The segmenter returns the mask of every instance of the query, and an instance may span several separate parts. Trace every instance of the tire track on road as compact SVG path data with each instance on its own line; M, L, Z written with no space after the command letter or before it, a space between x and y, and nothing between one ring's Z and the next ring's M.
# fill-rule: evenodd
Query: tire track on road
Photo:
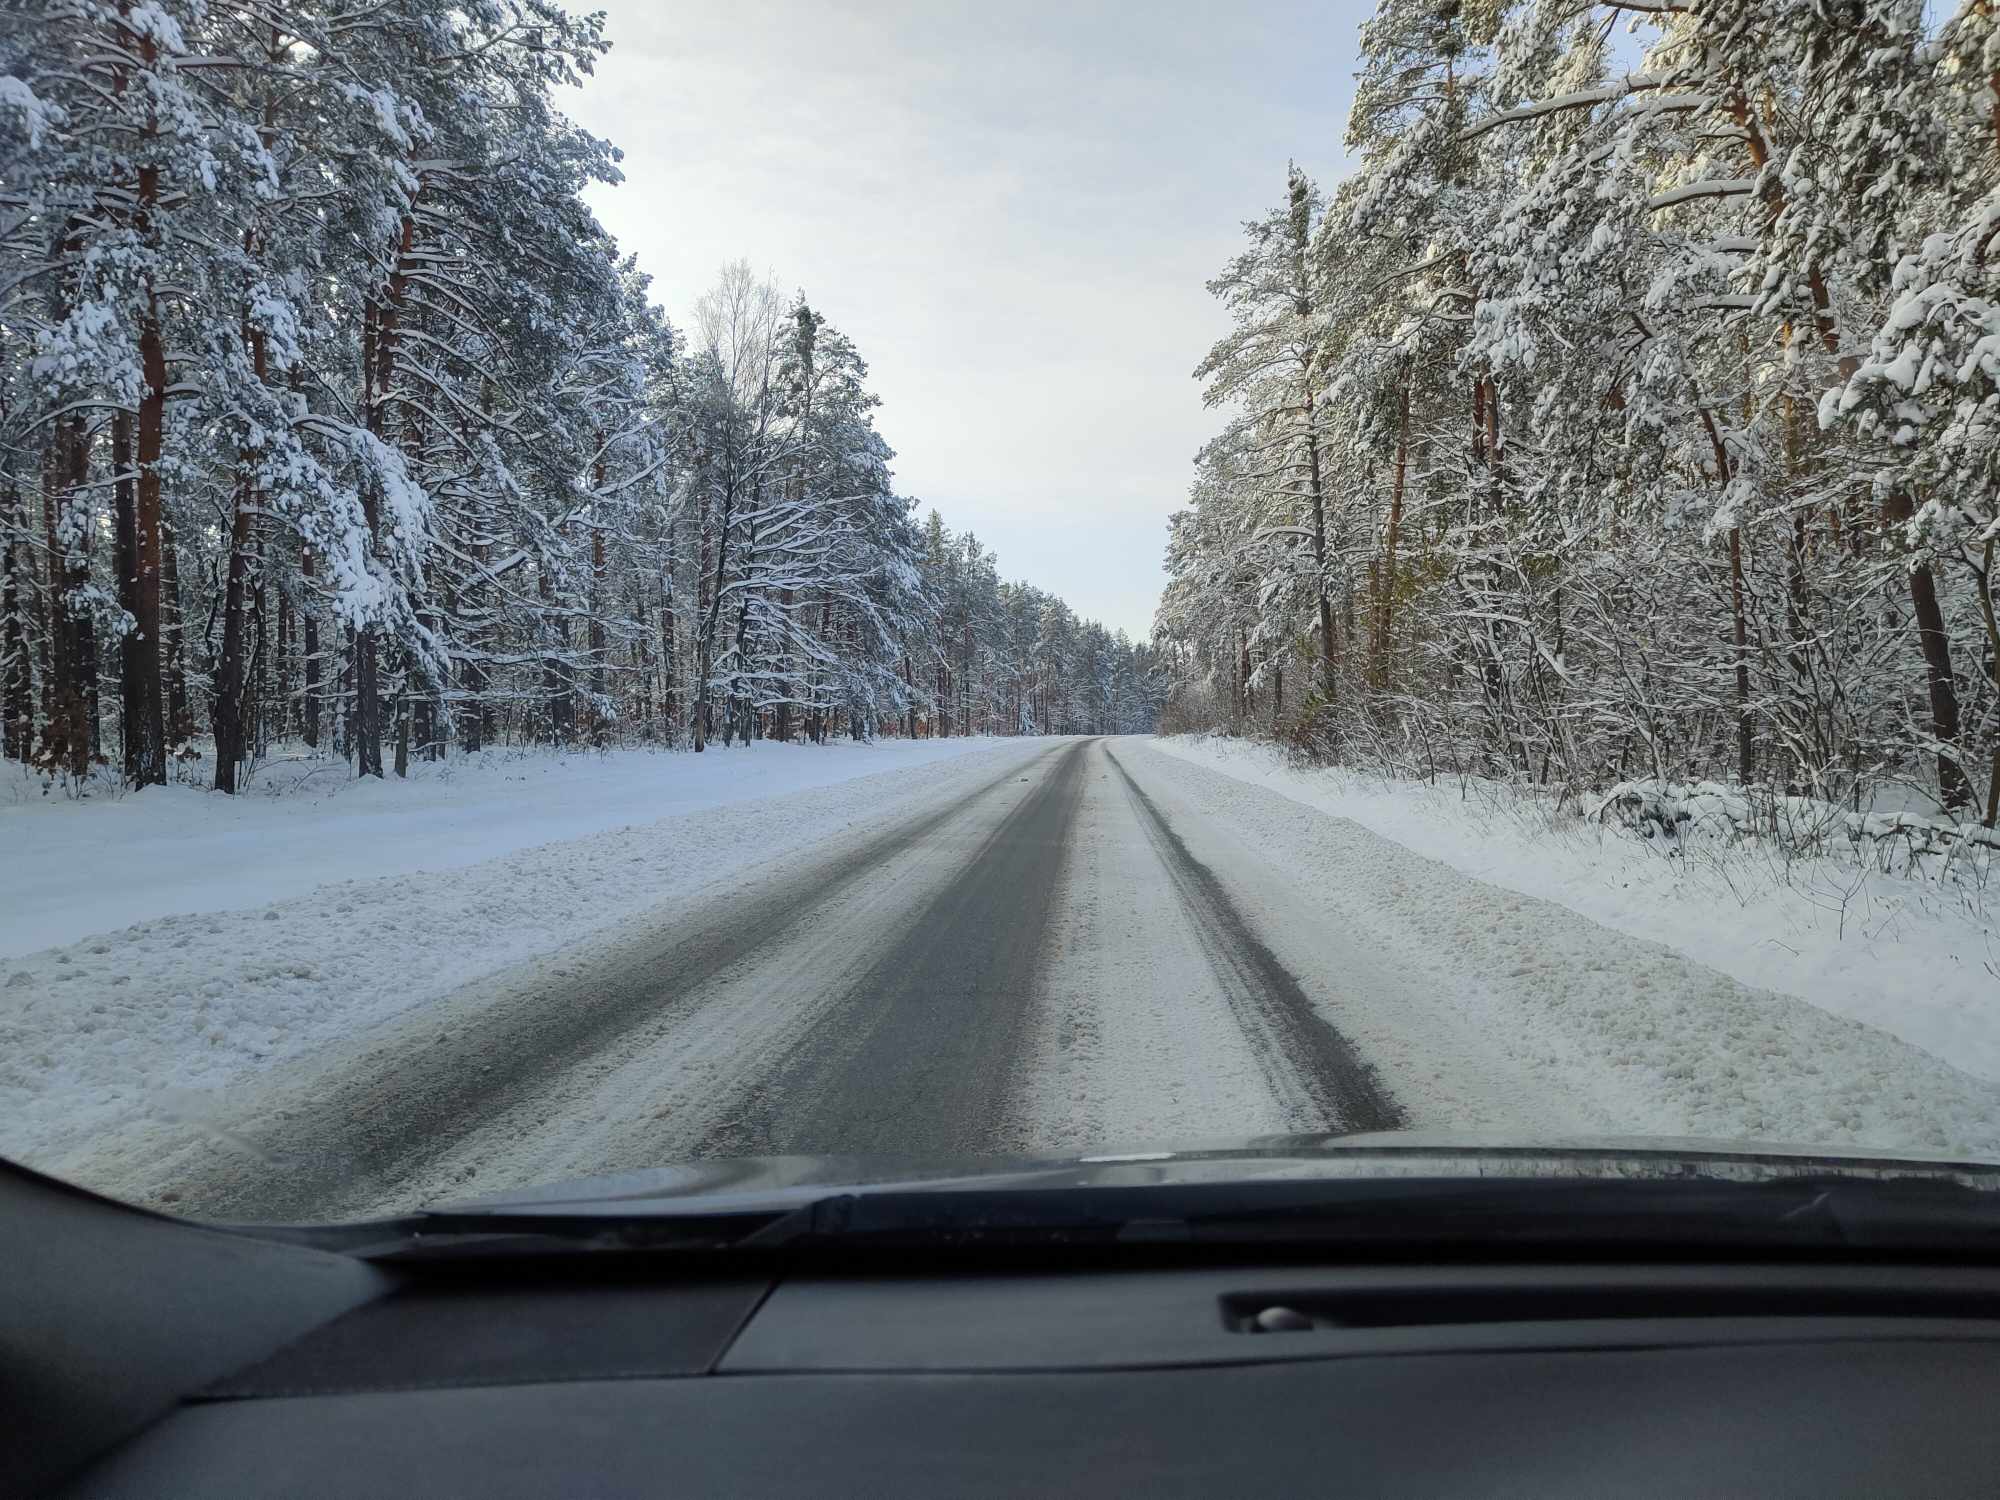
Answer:
M207 1156L176 1175L177 1211L214 1219L289 1221L320 1219L395 1198L399 1185L423 1175L428 1167L636 1028L655 1022L721 975L786 939L890 861L924 844L979 800L1077 747L1053 748L981 781L960 800L874 836L834 858L810 859L697 909L691 920L675 915L573 956L553 955L469 988L501 995L491 1005L440 1032L438 1015L454 1013L451 998L394 1022L377 1038L293 1079L226 1126L229 1136L253 1143L259 1155L237 1152Z
M1299 982L1246 923L1213 871L1195 857L1107 745L1104 753L1119 774L1244 1031L1256 1053L1274 1094L1299 1116L1299 1130L1380 1131L1405 1126L1405 1113L1350 1042L1324 1017Z
M1065 747L1056 768L992 832L968 864L879 959L691 1154L702 1157L778 1153L940 1155L990 1154L1008 1148L1001 1134L1015 1074L1027 1057L1036 971L1057 896L1057 875L1083 785L1085 753L1094 739Z

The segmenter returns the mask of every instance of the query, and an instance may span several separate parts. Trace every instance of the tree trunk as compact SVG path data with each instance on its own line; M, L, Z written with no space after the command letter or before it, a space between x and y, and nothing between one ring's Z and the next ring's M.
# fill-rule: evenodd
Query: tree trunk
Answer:
M367 429L379 440L386 440L387 401L393 386L398 348L397 336L409 284L409 268L415 233L414 217L406 216L400 225L392 269L377 310L372 308L367 336L364 340L365 404ZM378 629L369 621L355 631L354 654L355 695L353 725L358 774L382 777L382 726L379 669ZM364 507L371 549L379 536L379 504L371 488L364 493Z
M90 763L102 761L102 710L100 690L101 663L94 611L86 604L76 610L73 619L76 647L73 660L77 668L81 699L82 731L77 744L84 757L77 772L82 775ZM74 557L69 582L69 598L77 601L91 585L89 553L96 522L88 501L80 491L71 497L72 513L78 517L79 548ZM83 437L78 438L78 485L88 483L88 456Z
M713 649L727 567L729 529L732 517L734 477L725 484L716 530L714 573L707 581L707 594L697 641L697 681L695 685L696 704L693 729L693 749L697 754L705 750L709 730L710 696L710 675L713 664Z
M44 538L42 575L38 592L42 618L40 634L40 669L42 744L35 757L52 767L67 756L66 743L62 739L64 703L60 686L67 674L68 630L60 605L62 567L58 516L64 459L64 429L59 422L42 456L41 485Z
M1329 704L1336 699L1336 649L1332 608L1327 586L1328 554L1320 457L1316 433L1308 433L1309 477L1314 530L1315 588L1317 599L1322 661L1322 689ZM1312 402L1308 396L1307 407L1310 421Z
M114 503L113 574L120 604L130 618L118 644L122 771L129 786L142 787L143 746L139 724L143 714L134 683L137 664L135 590L137 569L136 506L132 467L133 437L131 416L122 410L113 413L111 458Z
M787 644L783 649L783 691L786 697L775 708L770 737L781 743L788 743L791 738L793 707L791 700L797 689L796 657ZM796 605L795 591L788 587L780 592L780 612L789 630Z
M216 749L215 790L236 793L248 745L249 715L245 707L252 551L259 498L254 481L256 454L246 441L238 450L239 476L230 527L223 612L223 639L215 673L212 721ZM257 380L263 380L268 367L264 336L252 330L246 308L241 331ZM246 231L246 250L254 248L253 231Z
M676 616L672 583L673 531L669 528L668 559L662 582L661 624L662 680L662 718L671 739L677 732L678 718Z
M591 658L591 742L594 749L606 749L608 729L605 701L607 694L607 633L604 619L606 582L608 566L602 519L593 513L591 531L592 584L589 635ZM601 456L593 468L594 492L601 494L606 481L606 468ZM604 440L600 431L596 436L596 445L601 455Z
M1729 535L1732 617L1734 645L1738 764L1738 780L1747 787L1754 781L1754 742L1750 706L1749 660L1741 530L1732 526Z
M10 472L0 493L0 758L26 763L32 758L33 718L31 651L28 615L32 581L29 571L28 523L18 485Z
M352 736L356 753L356 774L382 777L381 712L377 632L372 624L356 629L354 645L354 705L352 719Z
M119 580L136 627L125 639L125 664L127 771L135 785L165 784L167 742L162 698L161 501L167 374L163 336L155 291L149 282L140 330L139 347L143 386L138 409L134 530L135 549L133 577ZM142 235L149 232L148 219L159 189L157 168L147 167L139 172Z
M568 736L570 694L562 676L562 667L557 654L553 652L543 658L543 715L548 742L554 746L564 743ZM555 612L553 594L546 568L537 563L537 590L543 609L544 628L550 635L549 645L566 644L566 625Z
M439 731L440 716L439 712L440 696L430 685L427 678L423 678L424 693L415 700L413 736L422 758L433 763L442 759L444 747Z
M194 725L188 692L185 665L185 629L178 574L178 550L174 529L164 506L160 514L162 618L162 635L164 656L167 742L171 748L185 745L194 737Z
M631 623L634 661L638 698L633 722L639 727L644 738L649 742L654 739L652 709L653 677L650 642L643 589L634 589L634 617Z
M1749 703L1749 655L1747 639L1747 613L1740 527L1731 527L1729 537L1732 630L1736 703L1738 778L1745 786L1754 780L1754 736ZM1717 469L1718 492L1727 491L1734 471L1733 462L1711 412L1704 406L1697 408Z
M271 674L273 701L269 711L273 724L271 734L274 739L282 739L299 733L298 696L295 686L296 629L290 595L280 588L276 593L276 641Z
M593 528L592 551L593 601L589 632L591 656L591 742L594 748L605 749L608 742L608 716L605 703L608 692L607 661L607 632L603 614L603 587L608 569L602 528Z
M352 697L354 680L352 666L354 654L355 633L350 626L345 631L344 651L336 677L329 717L334 753L344 761L352 761Z
M1807 653L1810 598L1806 564L1808 547L1807 512L1803 509L1794 509L1788 545L1787 594L1788 628L1791 642L1789 660L1797 689L1802 693L1806 690L1809 676L1809 662ZM1801 470L1800 440L1797 401L1788 392L1783 399L1783 419L1788 482L1796 482ZM1786 324L1784 336L1789 339L1791 326Z
M320 740L322 705L319 624L309 588L301 609L303 667L302 739L308 748L317 748ZM301 555L301 576L310 581L316 574L312 549L304 548Z
M266 725L267 682L269 659L266 620L266 585L264 579L262 548L253 544L249 612L251 645L246 664L244 699L244 742L247 759L262 759L268 748ZM259 531L253 520L253 536Z
M396 696L396 727L394 761L394 773L400 780L408 777L412 720L410 685L411 675L405 651L403 669L400 675L401 681Z
M81 489L88 477L88 453L81 416L70 416L57 421L44 487L44 517L49 555L48 626L51 656L44 706L44 744L39 758L45 764L79 778L87 775L96 740L94 702L97 665L94 632L87 609L79 603L90 582L87 550L90 520Z
M739 599L739 612L735 633L736 672L732 681L730 711L732 717L744 719L742 737L746 746L750 739L747 720L749 711L743 676L747 659L747 623L751 600L748 582L750 573L755 564L758 534L754 518L759 497L753 497L752 521L746 539L746 551L744 563L744 586Z
M1956 811L1970 804L1973 792L1954 751L1961 726L1947 632L1935 588L1934 574L1928 562L1920 562L1910 570L1910 591L1928 683L1933 735L1938 745L1937 766L1941 799L1946 809Z
M1956 756L1956 744L1960 731L1960 716L1948 636L1930 563L1919 556L1909 570L1909 589L1920 649L1925 664L1941 802L1947 810L1956 811L1972 803L1972 788ZM1884 502L1885 519L1899 530L1914 515L1914 502L1907 493L1896 489Z
M1991 538L1984 543L1982 564L1978 572L1977 581L1982 619L1987 637L1988 676L1996 689L2000 691L2000 621L1996 621L1991 591L1995 544ZM1991 830L2000 816L2000 742L1996 742L1991 758L1988 790L1982 825Z
M1385 537L1384 568L1378 597L1375 638L1371 652L1373 677L1378 688L1387 684L1387 655L1390 647L1397 576L1397 560L1407 475L1410 404L1409 378L1406 377L1399 399L1399 432Z
M212 720L216 751L214 790L234 794L239 788L239 771L245 757L244 691L251 539L254 501L248 473L238 478L238 500L233 512L226 567L222 644L215 675Z

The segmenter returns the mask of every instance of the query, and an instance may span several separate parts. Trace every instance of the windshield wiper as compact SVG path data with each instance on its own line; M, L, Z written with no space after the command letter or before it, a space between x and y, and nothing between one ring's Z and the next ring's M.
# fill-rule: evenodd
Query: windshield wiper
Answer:
M1920 1251L1991 1257L2000 1252L2000 1195L1941 1179L1802 1177L1749 1182L1690 1179L1371 1179L1144 1185L838 1191L800 1204L702 1208L698 1199L621 1211L614 1201L550 1212L524 1207L432 1211L390 1221L317 1230L250 1230L389 1262L594 1253L695 1256L1056 1251L1135 1251L1164 1248L1476 1251L1595 1248L1670 1253L1679 1250Z
M1916 1249L2000 1253L2000 1198L1989 1192L1933 1179L1857 1180L1799 1177L1775 1181L1657 1180L1408 1179L930 1192L879 1192L831 1197L814 1204L808 1224L793 1224L788 1239L796 1246L975 1248L1177 1245L1498 1249L1528 1247Z
M524 1211L424 1211L392 1219L331 1226L210 1226L267 1239L276 1239L389 1263L549 1255L657 1253L697 1254L769 1250L799 1237L809 1228L815 1202L793 1207L733 1210L724 1212L643 1210L629 1215Z

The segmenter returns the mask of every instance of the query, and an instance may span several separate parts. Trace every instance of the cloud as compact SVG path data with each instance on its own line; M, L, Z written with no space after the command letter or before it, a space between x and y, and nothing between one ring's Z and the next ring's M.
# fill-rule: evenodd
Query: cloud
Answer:
M568 109L625 150L625 183L593 192L593 207L653 276L655 293L679 320L725 260L743 256L808 294L868 358L902 489L940 507L954 529L971 529L999 553L1003 573L1057 591L1081 612L1143 635L1160 587L1165 518L1183 499L1192 455L1217 426L1189 373L1225 325L1202 286L1233 250L1240 223L1278 200L1288 157L1324 174L1338 170L1359 5L829 4L782 0L712 6L592 0L606 8L614 52Z

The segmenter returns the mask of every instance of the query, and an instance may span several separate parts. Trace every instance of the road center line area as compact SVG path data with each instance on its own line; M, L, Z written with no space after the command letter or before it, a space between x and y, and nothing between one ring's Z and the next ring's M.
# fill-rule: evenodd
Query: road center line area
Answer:
M1189 1145L1266 1133L1338 1133L1430 1125L1477 1130L1698 1132L1717 1097L1755 1104L1754 1083L1730 1082L1731 1046L1836 1048L1924 1075L1920 1095L1965 1118L2000 1119L2000 1094L1888 1038L1598 929L1574 914L1493 890L1334 819L1153 750L1143 738L1050 740L975 756L863 816L829 825L532 961L515 964L228 1090L193 1118L151 1119L114 1137L127 1195L211 1218L291 1220L349 1218L546 1181L733 1156L869 1154L941 1160ZM1642 970L1676 1028L1714 1050L1709 1060L1648 1056L1591 1002L1591 975ZM1522 951L1567 955L1566 965L1520 985ZM1447 912L1459 924L1444 942L1431 929Z

